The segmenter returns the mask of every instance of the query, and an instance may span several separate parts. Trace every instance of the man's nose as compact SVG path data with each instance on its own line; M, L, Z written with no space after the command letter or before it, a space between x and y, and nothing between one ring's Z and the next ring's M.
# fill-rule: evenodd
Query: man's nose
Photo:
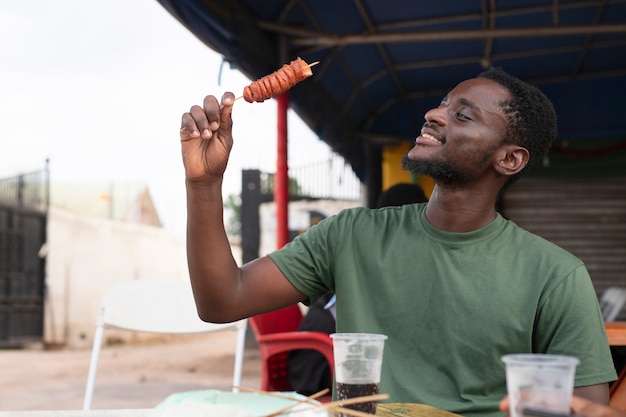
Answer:
M428 111L425 115L425 119L427 123L435 123L441 126L445 125L445 109L441 107L437 107Z

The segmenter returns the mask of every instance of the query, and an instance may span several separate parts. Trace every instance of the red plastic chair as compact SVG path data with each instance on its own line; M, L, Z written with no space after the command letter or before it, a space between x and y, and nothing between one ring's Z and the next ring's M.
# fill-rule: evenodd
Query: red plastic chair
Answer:
M330 365L331 377L334 377L334 363L332 339L326 334L321 332L301 331L297 330L303 316L301 311L297 304L280 310L251 317L249 323L254 331L261 355L262 369L261 389L267 391L289 391L293 390L287 374L287 358L290 351L300 349L312 349L322 353Z

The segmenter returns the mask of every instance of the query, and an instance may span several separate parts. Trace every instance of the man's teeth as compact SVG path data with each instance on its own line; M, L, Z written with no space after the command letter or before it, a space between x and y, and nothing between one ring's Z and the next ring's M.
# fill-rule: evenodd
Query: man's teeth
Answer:
M441 143L440 141L431 135L423 132L421 136L426 139L427 139L436 143Z

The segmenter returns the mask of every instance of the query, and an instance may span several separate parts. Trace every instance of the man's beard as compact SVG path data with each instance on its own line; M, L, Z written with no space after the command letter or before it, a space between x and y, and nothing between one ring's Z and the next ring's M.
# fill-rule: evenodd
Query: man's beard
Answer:
M467 182L471 179L467 172L457 169L448 162L442 161L441 159L421 160L413 160L409 158L407 153L402 158L402 168L414 174L427 176L431 178L437 183L443 186L450 187L458 186Z

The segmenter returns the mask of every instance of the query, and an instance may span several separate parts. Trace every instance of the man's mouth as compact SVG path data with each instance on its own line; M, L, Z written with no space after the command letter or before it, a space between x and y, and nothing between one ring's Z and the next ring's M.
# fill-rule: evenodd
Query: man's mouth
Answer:
M431 143L439 145L443 145L443 141L440 139L436 137L431 134L422 131L419 136L415 139L416 144L422 144Z

